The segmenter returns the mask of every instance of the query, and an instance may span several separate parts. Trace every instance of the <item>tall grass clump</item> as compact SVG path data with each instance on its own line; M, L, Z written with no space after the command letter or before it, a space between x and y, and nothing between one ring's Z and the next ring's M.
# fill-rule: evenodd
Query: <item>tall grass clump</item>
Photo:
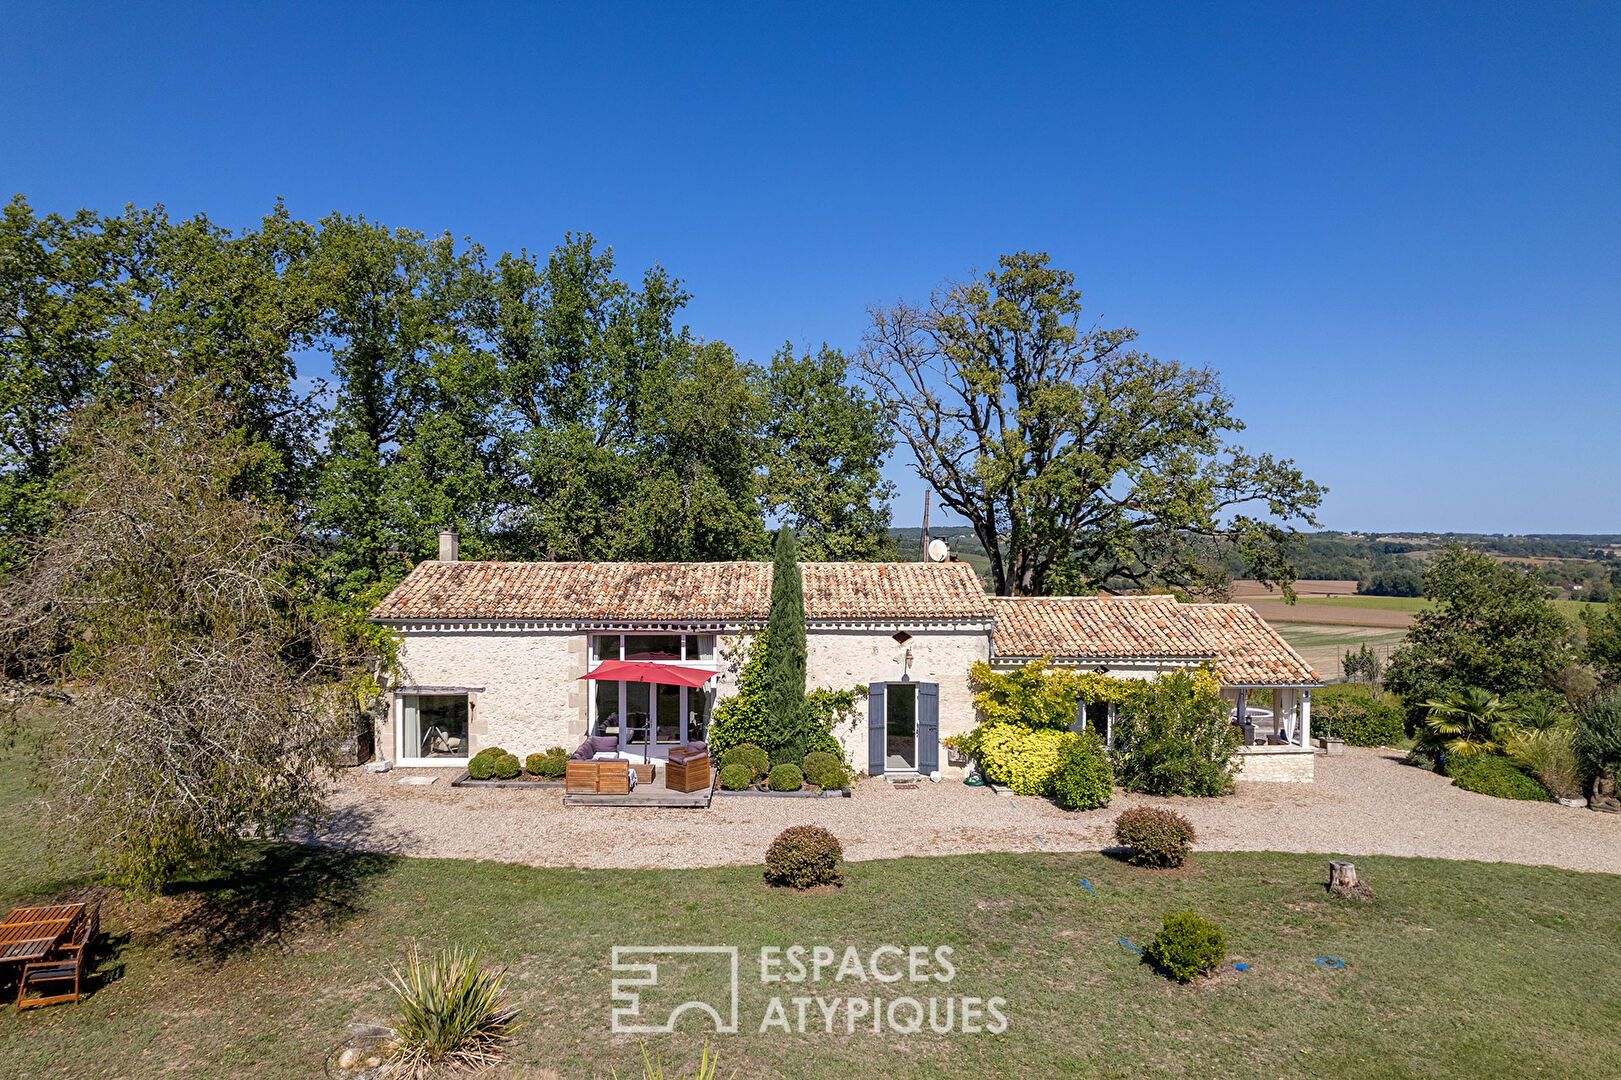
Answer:
M1576 731L1574 726L1560 726L1527 731L1512 737L1508 745L1509 755L1522 769L1532 775L1557 797L1569 799L1580 798L1585 792L1586 770L1576 747Z
M413 947L403 974L397 967L386 981L397 997L394 1025L397 1041L394 1053L402 1075L413 1077L427 1076L435 1067L486 1069L499 1061L501 1044L512 1031L516 1011L501 993L506 970L488 971L481 969L479 952L468 953L459 948L441 950L425 960Z

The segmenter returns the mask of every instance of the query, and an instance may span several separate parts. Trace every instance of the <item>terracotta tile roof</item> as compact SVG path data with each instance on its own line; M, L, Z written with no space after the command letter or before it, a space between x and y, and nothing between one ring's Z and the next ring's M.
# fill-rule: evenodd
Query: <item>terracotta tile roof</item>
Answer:
M993 635L993 654L1002 657L1052 656L1078 659L1179 658L1212 660L1225 684L1292 685L1321 682L1318 674L1250 606L1241 604L1181 604L1166 595L1127 597L1031 598L995 598L996 623Z
M772 566L764 562L688 563L442 562L419 563L369 614L375 620L452 619L525 619L571 621L684 622L693 621L761 622L769 615ZM968 564L802 563L808 619L815 620L989 620L992 609L980 583Z
M1144 597L1065 597L993 598L996 622L993 639L994 652L1001 656L1028 657L1047 656L1112 658L1145 657L1213 658L1207 644L1179 614L1174 596L1148 596Z
M1224 683L1231 685L1292 685L1321 683L1320 675L1248 604L1178 604L1179 613L1202 639L1210 643L1214 651L1216 667Z
M857 620L872 621L939 620L989 621L993 616L991 600L971 566L966 563L804 563L802 569L807 619L815 621Z

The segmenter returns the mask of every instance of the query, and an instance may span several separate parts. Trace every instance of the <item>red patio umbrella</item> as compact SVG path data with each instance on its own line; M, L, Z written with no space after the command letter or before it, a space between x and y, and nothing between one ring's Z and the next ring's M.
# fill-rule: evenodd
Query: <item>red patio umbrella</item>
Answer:
M714 671L654 662L608 660L579 678L618 681L630 681L692 687L700 687L716 675Z

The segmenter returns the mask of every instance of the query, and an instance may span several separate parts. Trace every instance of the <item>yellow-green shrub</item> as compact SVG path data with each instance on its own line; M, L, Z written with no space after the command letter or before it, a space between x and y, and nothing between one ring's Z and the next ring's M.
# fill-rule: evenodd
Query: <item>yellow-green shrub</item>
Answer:
M1037 795L1046 793L1063 762L1062 752L1065 745L1076 740L1075 733L1050 729L1035 730L1018 724L985 725L975 732L975 755L989 779L1006 785L1018 794Z

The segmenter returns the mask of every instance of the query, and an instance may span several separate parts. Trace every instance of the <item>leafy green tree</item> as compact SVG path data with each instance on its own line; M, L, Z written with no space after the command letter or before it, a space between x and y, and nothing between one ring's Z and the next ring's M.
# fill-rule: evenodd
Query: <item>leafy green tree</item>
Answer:
M39 744L38 770L56 833L79 842L113 883L150 893L188 869L218 866L251 838L268 839L322 811L340 741L360 718L359 705L377 693L371 665L385 639L355 634L353 623L321 601L309 554L281 500L259 489L274 449L240 431L228 407L206 387L165 388L165 394L123 406L98 406L81 415L63 436L71 461L59 478L60 494L45 534L32 541L28 567L0 589L0 638L9 673L34 686L51 685L68 698Z
M485 325L499 359L502 390L512 415L504 451L514 519L512 543L523 552L542 559L730 559L763 557L769 548L760 501L762 403L755 374L719 342L698 342L677 320L690 295L656 265L645 273L639 290L616 278L613 254L588 235L570 235L544 262L524 254L503 256L495 265Z
M1428 563L1424 572L1424 594L1437 602L1435 608L1417 613L1403 644L1391 655L1383 685L1403 698L1411 726L1422 724L1427 713L1425 704L1474 687L1518 704L1547 688L1547 678L1570 662L1572 651L1570 628L1554 606L1543 597L1541 585L1532 577L1463 545L1450 545Z
M894 446L889 425L881 408L859 387L848 383L848 361L842 353L824 343L818 353L798 355L788 343L774 356L766 373L767 506L796 531L805 561L886 561L897 557L889 531L894 486L882 478L881 467Z
M314 526L330 539L329 571L341 596L397 581L415 560L430 554L439 527L457 525L474 557L487 545L495 510L498 399L495 360L466 334L466 308L479 297L479 250L458 251L448 235L431 241L409 230L393 231L363 220L334 216L321 222L319 275L326 292L325 342L330 349L335 384L326 450L309 508Z
M159 207L110 217L84 210L70 217L36 214L19 195L0 213L0 308L9 314L0 332L0 562L50 520L56 478L63 467L62 438L74 414L96 404L127 402L163 385L190 390L203 383L211 387L215 406L234 427L276 451L258 467L284 497L295 497L313 457L319 406L296 388L294 354L311 343L320 317L319 303L305 274L313 231L279 206L255 228L234 236L200 216L174 224Z
M1294 520L1312 524L1323 490L1287 461L1248 452L1227 442L1242 426L1215 372L1155 359L1133 348L1135 330L1090 328L1084 321L1073 274L1050 267L1047 254L1022 252L1001 257L998 271L948 286L924 304L874 308L859 359L863 377L911 450L917 470L950 509L968 520L990 558L992 582L998 594L1037 595L1057 589L1079 592L1110 580L1210 589L1214 584L1209 547L1214 539L1233 545L1254 578L1289 585L1295 576L1288 559Z
M1610 601L1600 612L1594 604L1583 608L1581 616L1587 635L1586 658L1601 674L1606 682L1612 686L1621 685L1621 602Z
M785 525L778 530L775 546L771 606L767 627L769 646L766 652L764 704L769 726L767 748L773 764L802 761L808 749L805 696L807 654L805 613L802 575L799 567L797 542L792 529Z

